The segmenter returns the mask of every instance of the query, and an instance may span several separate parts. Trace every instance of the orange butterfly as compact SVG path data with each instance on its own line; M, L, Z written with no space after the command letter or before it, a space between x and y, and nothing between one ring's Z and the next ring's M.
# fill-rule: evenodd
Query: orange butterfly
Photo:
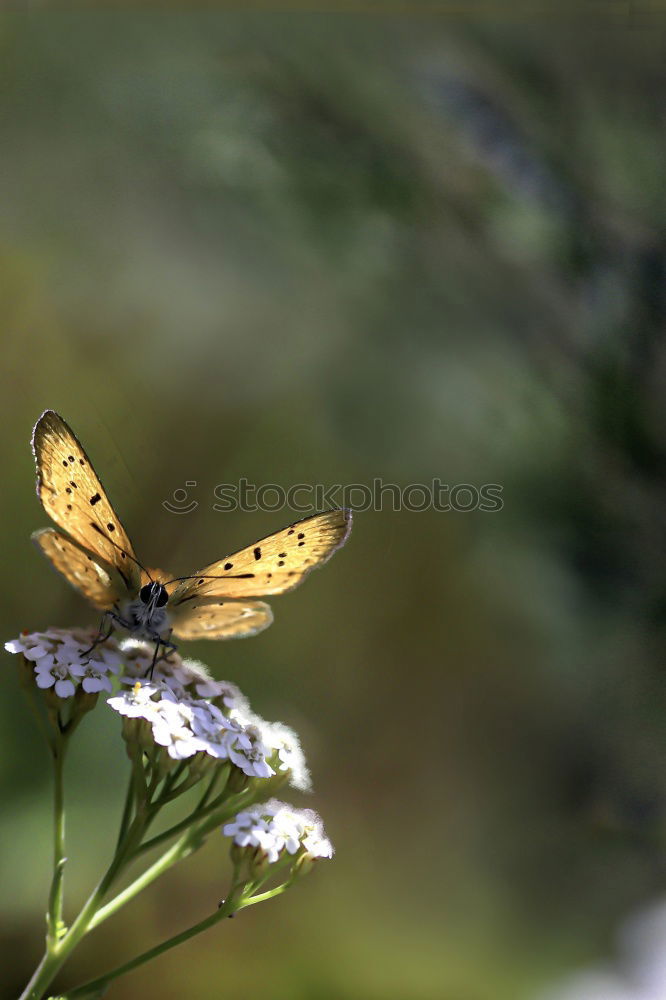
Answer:
M154 664L160 649L176 649L170 635L182 639L246 637L257 633L272 624L272 611L266 603L248 598L281 593L297 587L311 570L323 564L349 537L352 519L351 510L338 509L310 516L235 553L217 560L191 576L170 579L164 572L144 569L82 446L63 418L49 409L36 422L32 442L37 468L37 493L47 514L65 534L51 527L34 532L33 539L60 573L105 615L97 642L101 641L104 621L109 623L108 637L117 625L136 637L156 642Z

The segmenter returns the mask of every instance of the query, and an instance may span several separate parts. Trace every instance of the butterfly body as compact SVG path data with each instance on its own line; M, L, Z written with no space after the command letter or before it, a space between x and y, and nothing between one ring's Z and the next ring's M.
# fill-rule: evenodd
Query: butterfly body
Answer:
M118 626L137 638L148 639L156 643L156 651L175 647L170 637L184 639L244 637L257 634L273 622L272 610L265 602L248 599L288 591L299 585L310 571L323 563L347 541L351 525L351 511L332 510L309 517L213 563L191 576L171 578L162 572L146 570L138 560L129 539L106 494L84 449L62 417L48 409L34 426L33 445L37 469L37 492L44 508L58 528L39 529L32 538L57 570L100 611L111 628Z
M138 638L157 640L163 640L171 631L169 614L167 610L168 594L165 586L156 581L142 586L137 597L126 601L120 606L115 617L117 621L121 621L126 629Z

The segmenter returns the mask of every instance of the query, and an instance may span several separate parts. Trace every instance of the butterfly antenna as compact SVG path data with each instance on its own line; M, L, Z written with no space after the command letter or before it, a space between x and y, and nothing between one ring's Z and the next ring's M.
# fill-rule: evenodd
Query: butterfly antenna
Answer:
M252 578L256 575L254 573L238 574L231 574L227 573L223 575L194 574L172 579L164 582L164 586L177 582L182 582L193 579L206 580L227 580Z
M150 571L145 567L140 562L135 556L128 552L111 538L97 525L91 523L91 527L101 535L109 543L126 557L136 564L147 576L150 582L154 582Z

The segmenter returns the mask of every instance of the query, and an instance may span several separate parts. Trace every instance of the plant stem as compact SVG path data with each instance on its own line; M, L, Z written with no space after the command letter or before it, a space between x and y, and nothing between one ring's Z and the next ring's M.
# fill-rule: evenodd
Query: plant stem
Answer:
M134 802L134 776L131 770L128 783L121 821L116 846L117 851L125 838L132 814Z
M67 739L61 734L53 743L54 793L54 822L53 835L54 853L53 876L49 898L47 921L47 940L50 945L56 943L62 932L62 921L64 888L65 846L65 820L63 774Z
M226 803L223 810L216 800L207 815L204 810L205 819L201 823L201 812L198 807L180 822L152 839L138 846L129 860L133 860L149 849L170 838L182 830L186 831L180 839L128 886L94 914L87 928L91 930L110 917L167 870L192 852L200 838L238 810L237 796L232 803ZM260 793L255 793L250 800L260 797Z
M49 950L47 950L22 994L20 996L19 1000L41 1000L45 991L55 976L63 962L58 955Z
M261 894L255 895L243 900L240 904L238 908L239 909L245 908L256 903L262 902L272 898L284 892L292 885L292 881L288 881L276 887Z
M129 972L214 925L224 918L231 915L238 907L238 903L234 900L233 893L230 893L228 900L217 910L206 918L184 931L153 947L113 970L94 980L82 985L67 993L62 1000L80 1000L103 989L113 980Z
M259 792L249 798L246 797L247 788L224 805L224 810L220 812L224 791L221 792L213 802L203 808L196 810L169 828L156 835L139 846L137 854L143 854L191 826L196 821L207 818L208 822L201 824L200 831L205 832L237 812L241 801L245 805L250 804L258 797L262 797Z
M184 847L185 838L181 838L181 841L174 845L149 868L104 906L97 910L88 925L88 930L92 930L113 914L133 898L143 889L162 874L170 867L179 860Z
M63 964L88 930L92 919L113 882L124 866L130 853L142 836L144 825L144 814L138 814L129 826L123 842L117 850L106 872L65 935L59 940L48 940L46 952L19 1000L41 1000L44 993Z

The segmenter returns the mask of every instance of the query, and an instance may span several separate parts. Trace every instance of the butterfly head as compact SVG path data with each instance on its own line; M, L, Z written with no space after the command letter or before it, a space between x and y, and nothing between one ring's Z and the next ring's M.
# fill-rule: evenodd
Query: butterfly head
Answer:
M140 588L139 595L140 599L144 605L149 608L160 608L165 607L168 601L168 594L166 588L158 582L151 582Z

